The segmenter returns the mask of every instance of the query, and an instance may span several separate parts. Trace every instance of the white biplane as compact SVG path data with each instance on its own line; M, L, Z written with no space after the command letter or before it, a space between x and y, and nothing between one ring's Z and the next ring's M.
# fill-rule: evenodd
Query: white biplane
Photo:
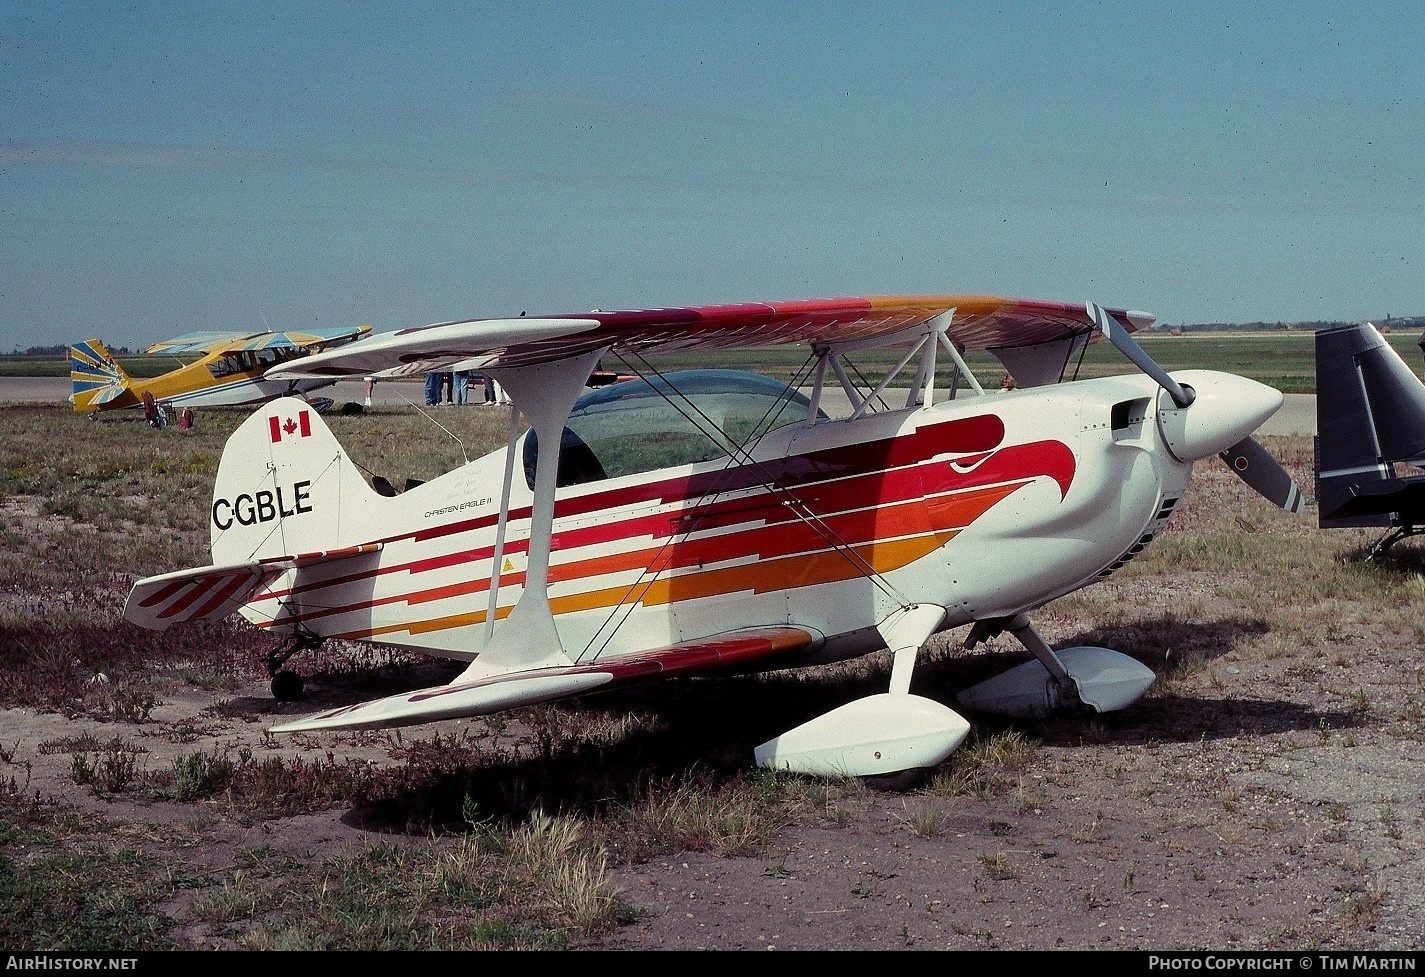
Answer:
M269 661L278 698L301 696L301 679L283 667L290 653L336 638L380 643L470 662L453 682L275 724L272 733L394 727L497 712L655 679L762 671L828 663L891 649L889 689L840 706L759 746L758 765L823 776L876 776L935 767L961 743L970 726L953 708L911 692L916 653L932 635L968 624L967 648L1007 630L1029 651L1025 663L959 694L961 707L1035 718L1063 709L1105 712L1126 708L1149 688L1155 673L1133 658L1103 647L1050 648L1027 616L1050 601L1107 577L1146 547L1171 519L1196 462L1218 454L1274 504L1300 512L1296 483L1251 437L1282 403L1280 392L1235 374L1161 370L1130 335L1154 317L1090 304L951 295L830 299L450 322L388 333L278 367L275 379L411 375L439 369L476 369L498 379L530 426L523 434L513 415L506 447L401 493L378 493L306 403L291 398L266 403L232 435L219 466L210 514L213 565L139 580L126 603L126 619L153 628L236 613L285 640ZM737 371L645 372L638 378L587 391L591 369L605 355L631 363L657 351L784 346L806 347L809 379L796 386ZM1081 381L1064 377L1088 342L1114 343L1140 371ZM986 349L1016 378L1018 389L986 395L962 354ZM890 368L863 388L853 380L852 353L891 349ZM848 406L834 417L827 394L838 385Z

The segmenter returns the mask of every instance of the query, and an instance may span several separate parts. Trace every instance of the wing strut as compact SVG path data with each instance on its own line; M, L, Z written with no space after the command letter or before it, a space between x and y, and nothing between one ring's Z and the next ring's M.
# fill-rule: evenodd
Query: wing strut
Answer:
M949 337L948 332L956 309L951 309L935 317L932 321L937 331L937 339L940 345L952 359L956 367L950 398L954 400L959 381L962 377L977 395L984 395L985 391L963 358L961 351Z
M530 422L542 449L538 452L524 588L513 609L458 682L519 669L574 664L564 650L554 621L547 593L559 454L563 428L597 361L608 351L604 347L570 358L526 366L490 370L510 394L515 405ZM502 504L502 511L508 507L508 493ZM513 452L513 441L506 450Z
M485 636L487 646L493 637L498 605L498 597L501 577L516 450L515 446L519 435L519 410L511 409L508 432L500 514L498 519L495 545L493 553Z
M815 377L807 426L811 426L820 403L827 365L831 367L850 402L852 413L848 419L854 420L866 414L912 359L917 359L916 371L905 405L906 409L933 402L937 350L943 348L956 366L955 385L962 377L977 394L985 393L947 333L957 309L952 308L892 335L830 344L813 344L817 359ZM846 372L845 354L866 348L881 348L910 342L910 349L882 378L873 390L863 397Z

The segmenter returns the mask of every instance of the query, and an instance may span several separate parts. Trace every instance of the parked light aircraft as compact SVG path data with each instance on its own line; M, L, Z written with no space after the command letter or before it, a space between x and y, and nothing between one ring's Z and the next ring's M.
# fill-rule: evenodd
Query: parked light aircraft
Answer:
M98 338L69 346L72 388L71 402L75 411L94 412L159 404L178 408L243 405L294 394L301 395L335 383L333 379L274 380L263 376L270 369L311 353L340 346L368 335L372 326L364 324L357 327L316 329L306 332L277 332L197 331L158 343L145 350L148 355L167 354L192 361L151 380L131 377Z
M1365 552L1364 561L1384 555L1397 541L1425 532L1425 474L1409 471L1425 467L1425 386L1371 322L1317 330L1315 337L1317 392L1317 429L1315 459L1315 493L1318 500L1318 523L1321 528L1388 527L1388 531Z
M506 447L390 498L375 492L317 415L292 398L266 403L232 435L219 466L211 508L212 565L140 579L129 594L125 618L150 629L237 613L285 641L269 661L278 698L300 696L300 680L282 666L293 652L335 638L382 643L470 663L453 682L279 723L272 733L393 727L486 714L654 679L771 670L833 662L891 649L889 689L845 704L758 746L758 765L816 775L877 776L934 767L960 744L970 724L949 706L911 692L916 653L932 635L968 624L967 649L1007 630L1030 652L1025 663L959 694L961 707L1035 718L1061 708L1103 713L1128 707L1150 687L1155 673L1124 653L1097 647L1050 648L1027 616L1057 598L1106 578L1150 544L1172 518L1196 462L1218 454L1276 505L1302 511L1295 482L1250 436L1283 402L1280 392L1240 376L1200 370L1164 372L1130 336L1153 316L1095 305L952 295L829 299L449 322L388 333L277 368L273 379L326 379L468 367L497 377L531 428L522 435L513 413ZM789 384L737 371L656 372L645 353L775 346L806 347L808 381ZM1108 339L1140 372L1094 379L1064 379L1086 344ZM988 395L962 358L965 350L989 350L1017 380L1017 389ZM592 366L609 354L640 365L641 378L586 391ZM894 350L895 365L862 387L854 359L867 350ZM850 405L830 416L831 385L839 385ZM937 357L949 359L947 390L936 391ZM908 389L887 402L898 376Z

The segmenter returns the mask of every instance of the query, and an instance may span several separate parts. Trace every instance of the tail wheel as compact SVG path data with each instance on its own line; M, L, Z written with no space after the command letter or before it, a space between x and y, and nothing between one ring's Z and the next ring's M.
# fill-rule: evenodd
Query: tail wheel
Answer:
M320 646L325 639L315 635L298 632L289 636L282 644L275 648L265 656L265 663L272 678L271 688L274 697L280 701L295 701L301 698L304 692L304 678L299 674L288 670L282 667L290 657L300 651L314 649Z
M271 686L273 696L280 701L296 701L303 697L305 681L300 674L287 670L279 670L273 676Z

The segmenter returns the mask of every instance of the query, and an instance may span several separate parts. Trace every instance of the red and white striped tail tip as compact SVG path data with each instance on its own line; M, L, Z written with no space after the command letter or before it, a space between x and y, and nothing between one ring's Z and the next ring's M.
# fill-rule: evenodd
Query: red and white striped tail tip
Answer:
M215 620L228 616L242 606L256 589L279 573L280 568L268 568L258 564L245 564L234 567L206 567L147 578L136 583L131 590L124 609L124 620L152 630L164 630L173 625L198 620Z

